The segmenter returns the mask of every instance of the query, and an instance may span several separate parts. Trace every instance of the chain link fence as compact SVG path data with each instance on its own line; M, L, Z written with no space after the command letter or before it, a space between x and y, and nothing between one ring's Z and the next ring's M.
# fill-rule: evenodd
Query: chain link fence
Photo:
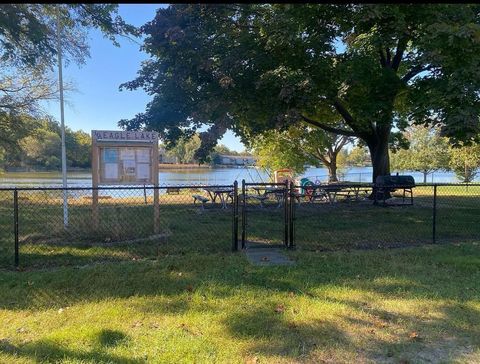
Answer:
M413 187L413 199L401 188L394 189L388 199L372 199L376 185L366 184L297 186L282 184L244 184L239 188L236 182L230 185L135 187L69 188L32 188L0 189L0 268L8 269L17 266L23 269L68 265L83 265L97 262L148 259L157 259L169 254L204 253L227 253L232 250L257 246L286 246L308 251L364 249L410 246L429 243L480 241L480 184L426 184Z
M1 191L0 225L2 229L0 244L0 266L10 267L14 264L23 268L89 264L93 262L117 260L133 260L158 257L168 254L183 254L189 252L229 252L232 248L233 202L235 185L222 186L197 186L149 187L69 188L27 188ZM155 203L155 191L158 191L158 203ZM68 206L64 210L65 199Z
M365 249L409 246L428 243L475 241L480 241L480 184L474 185L435 184L418 185L412 189L413 197L403 188L394 189L388 199L373 201L374 191L377 187L371 184L351 184L349 185L331 186L317 185L309 188L294 187L291 193L294 205L292 229L294 230L294 244L298 249L319 251L343 249Z

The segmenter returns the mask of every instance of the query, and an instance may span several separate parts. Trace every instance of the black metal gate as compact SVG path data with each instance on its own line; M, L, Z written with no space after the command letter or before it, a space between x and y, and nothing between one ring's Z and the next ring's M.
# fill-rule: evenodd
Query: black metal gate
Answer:
M293 218L294 208L292 196L292 187L286 183L247 183L242 179L242 184L241 191L238 197L241 214L241 245L242 249L257 247L293 247Z

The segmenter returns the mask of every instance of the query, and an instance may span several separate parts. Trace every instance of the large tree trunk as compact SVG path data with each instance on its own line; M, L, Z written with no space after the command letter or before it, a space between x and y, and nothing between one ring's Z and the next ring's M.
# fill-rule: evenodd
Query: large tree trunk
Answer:
M367 143L370 153L372 163L373 171L372 178L372 182L375 183L378 176L390 175L389 145L388 144L390 132L390 127L385 127L381 128L379 127L376 134L374 138L370 139ZM387 199L391 197L390 192L380 193L377 192L377 199ZM371 199L376 198L372 192Z
M336 160L332 160L327 166L329 173L329 183L332 182L338 182L337 173L337 167Z
M427 182L427 177L428 173L424 171L423 174L423 183L426 184Z
M378 139L373 143L368 143L368 147L370 152L372 164L373 169L372 182L375 183L377 176L390 175L390 166L388 144L388 136L385 140Z

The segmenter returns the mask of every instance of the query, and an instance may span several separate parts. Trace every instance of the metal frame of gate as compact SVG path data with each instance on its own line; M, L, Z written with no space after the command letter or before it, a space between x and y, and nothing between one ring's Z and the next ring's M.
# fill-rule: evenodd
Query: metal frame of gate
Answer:
M239 194L237 181L234 185L234 207L232 229L233 227L232 240L233 238L232 247L234 251L241 249L246 249L246 245L248 240L248 216L246 198L246 191L249 186L284 186L283 205L283 219L284 223L283 240L283 246L287 248L295 248L294 240L295 234L294 230L295 208L294 187L293 183L246 183L244 179L242 182L241 193ZM238 238L239 219L241 216L241 242ZM241 215L240 212L240 204L241 206Z

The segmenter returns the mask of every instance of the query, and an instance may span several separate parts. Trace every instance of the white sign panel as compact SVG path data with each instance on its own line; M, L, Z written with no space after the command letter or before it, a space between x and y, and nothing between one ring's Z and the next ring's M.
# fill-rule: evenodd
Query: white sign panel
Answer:
M148 164L137 164L137 167L136 176L138 180L149 180L150 178L150 165Z
M118 179L118 164L116 163L105 163L105 169L104 167L105 174L105 178L108 179L114 179L114 180Z
M136 150L136 159L137 163L150 163L150 150L146 148L139 148L137 149Z
M125 161L126 160L131 160L135 161L135 150L131 149L122 148L121 150L120 148L120 159Z

